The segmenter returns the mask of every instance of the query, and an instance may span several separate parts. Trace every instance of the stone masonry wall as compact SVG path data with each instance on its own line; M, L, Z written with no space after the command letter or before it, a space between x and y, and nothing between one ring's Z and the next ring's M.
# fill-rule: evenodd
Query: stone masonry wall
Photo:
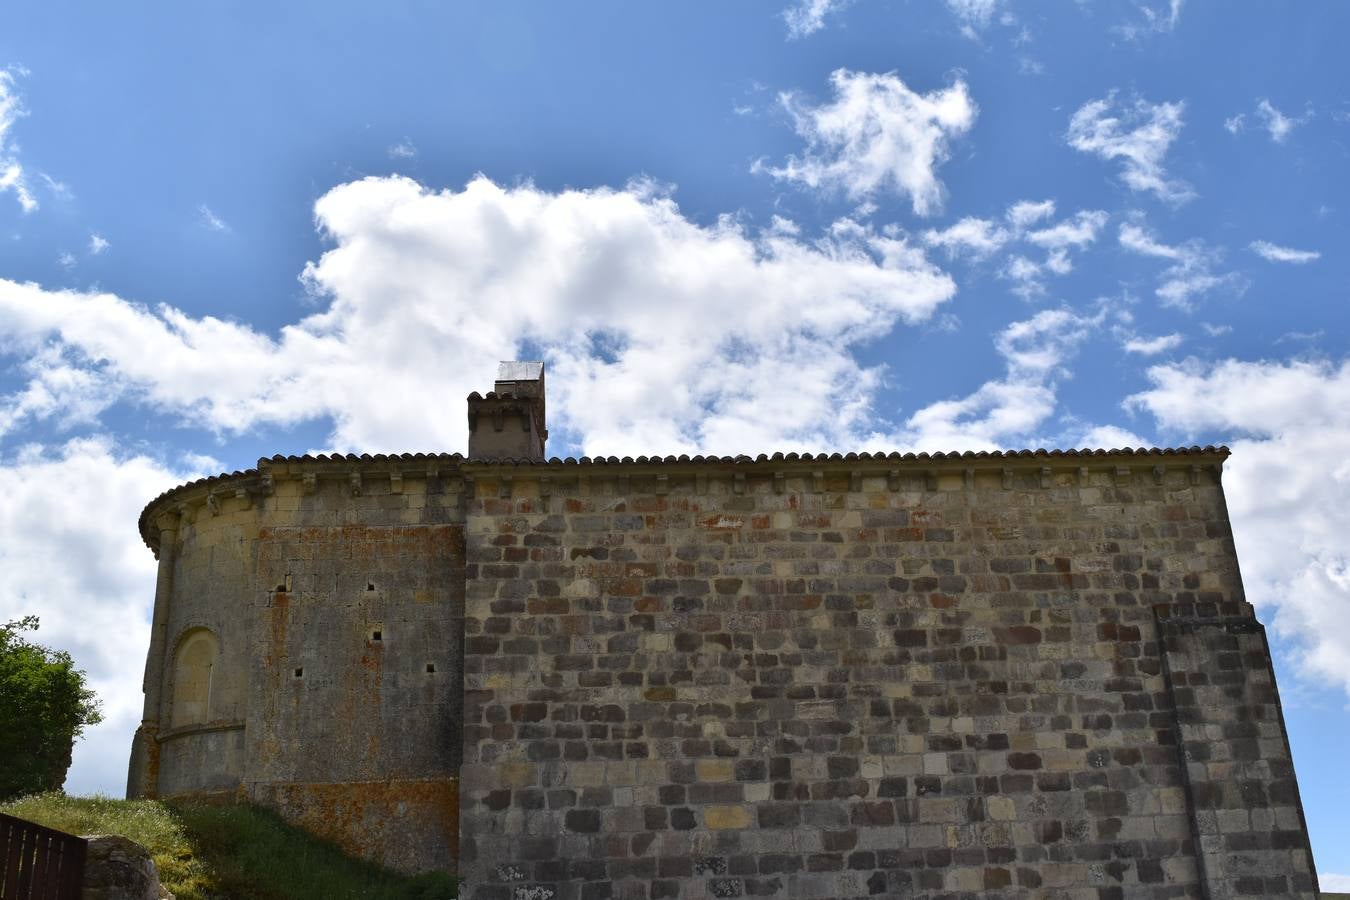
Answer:
M1312 897L1317 888L1311 852L1263 627L1251 618L1168 618L1159 623L1166 667L1187 773L1187 789L1206 882L1213 897Z
M341 844L349 851L406 872L454 868L458 842L458 780L462 683L464 548L461 483L451 458L333 458L264 459L257 471L189 485L150 505L146 518L171 516L178 525L167 550L173 563L160 578L167 593L165 657L149 666L164 682L158 715L138 740L155 750L131 779L132 792L179 796L221 791L275 808L290 820ZM175 651L182 637L206 630L216 637L221 653L211 670L208 722L184 727L173 720Z
M465 896L491 900L701 897L1219 897L1197 855L1197 835L1208 852L1211 832L1195 826L1192 796L1215 797L1183 769L1177 721L1187 748L1204 743L1216 763L1251 735L1215 709L1198 677L1232 648L1183 640L1172 652L1185 684L1170 686L1156 619L1206 615L1249 621L1217 473L1223 455L1191 455L1162 466L1127 458L1008 460L1005 468L841 466L836 470L785 464L573 467L475 468L467 508L461 863ZM1245 643L1237 659L1263 718L1259 751L1277 780L1289 772L1287 748L1273 739L1268 664ZM1296 863L1296 851L1262 858L1267 888ZM1269 817L1224 818L1219 833L1261 830ZM1288 829L1288 784L1282 782L1272 821ZM1307 880L1290 879L1289 892L1310 894Z

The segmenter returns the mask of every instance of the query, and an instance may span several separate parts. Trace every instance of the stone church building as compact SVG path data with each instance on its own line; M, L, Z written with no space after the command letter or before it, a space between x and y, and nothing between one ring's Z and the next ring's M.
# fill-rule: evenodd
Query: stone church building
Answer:
M468 397L469 454L283 457L172 489L147 505L139 529L159 563L142 719L131 753L129 796L215 795L260 803L358 853L401 870L456 869L477 900L751 897L1225 898L1317 896L1316 878L1264 630L1245 599L1221 484L1226 448L547 459L543 364L505 363L492 393Z

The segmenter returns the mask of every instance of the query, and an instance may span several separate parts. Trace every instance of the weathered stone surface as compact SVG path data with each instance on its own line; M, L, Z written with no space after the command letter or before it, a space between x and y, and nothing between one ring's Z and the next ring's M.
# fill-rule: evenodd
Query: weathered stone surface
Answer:
M463 855L468 897L511 897L546 886L561 896L584 896L602 885L615 896L750 897L978 896L1156 897L1241 896L1244 890L1312 897L1312 870L1259 624L1243 598L1220 485L1212 470L1172 469L1131 479L1096 461L1052 477L1005 478L996 469L912 481L880 471L807 473L705 468L702 479L668 466L662 494L638 468L622 490L613 476L551 468L549 497L535 496L530 475L513 472L511 501L502 501L488 466L473 472L478 491L466 506L466 553L471 561L547 528L551 541L504 571L471 564L466 610ZM1218 642L1180 636L1179 625L1209 619L1235 623ZM607 788L597 832L582 794ZM519 797L551 791L557 805L522 811ZM495 608L519 596L524 613L502 617ZM1225 772L1242 775L1237 783L1210 786ZM543 848L530 835L556 836Z
M131 793L250 797L362 854L405 870L452 867L460 850L465 897L1123 897L1314 896L1316 881L1263 631L1244 599L1219 476L1226 450L1131 454L542 462L543 397L502 390L474 406L480 445L521 447L529 461L420 457L273 458L254 471L183 487L148 506L141 529L161 556L142 725L132 752Z
M127 838L116 835L95 835L89 837L84 880L81 896L83 900L173 900L173 895L161 886L156 866L145 847Z

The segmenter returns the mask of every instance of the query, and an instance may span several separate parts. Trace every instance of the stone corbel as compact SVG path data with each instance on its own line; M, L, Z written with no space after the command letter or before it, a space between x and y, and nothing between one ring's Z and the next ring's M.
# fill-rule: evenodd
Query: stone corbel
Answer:
M618 494L622 496L628 496L631 491L631 480L629 475L623 474L616 477L616 489Z
M511 499L513 492L513 477L508 475L504 475L499 477L498 492L498 497L502 499Z
M539 495L541 499L546 501L552 495L552 479L548 476L540 476L538 484Z
M213 490L208 493L206 500L206 507L211 516L215 517L220 515L221 511L221 502L217 493Z
M1013 472L1011 468L1007 468L1003 468L1001 473L1002 477L1002 486L1003 490L1011 490L1013 486Z
M744 494L746 486L746 477L744 472L735 472L733 475L733 492L738 495Z
M698 495L706 495L708 491L708 475L704 472L698 472L695 476L695 490Z
M964 468L964 486L967 491L974 491L975 487L975 470L970 467Z
M655 491L656 495L661 496L668 495L670 490L669 483L669 475L664 473L656 475L655 486Z
M253 503L251 494L244 488L238 488L234 494L235 499L239 501L243 510L248 510L252 508Z
M1078 469L1078 482L1080 486L1087 486L1089 482L1089 469L1085 466L1080 466Z
M403 476L400 470L391 470L389 474L390 482L390 490L391 494L401 494L403 491Z
M862 490L862 474L860 470L851 470L849 473L849 489L851 493L860 493Z
M892 468L887 472L887 486L889 491L894 492L899 492L901 485L900 470Z
M262 473L260 483L260 493L265 497L272 496L274 492L275 486L273 472L269 469Z
M1125 466L1116 466L1113 473L1116 486L1126 486L1130 483L1131 471L1129 467Z
M302 473L302 493L306 495L312 495L316 492L317 484L317 474L312 472Z
M1200 483L1201 466L1197 464L1191 464L1189 471L1189 483L1194 486Z
M1052 469L1047 466L1042 466L1039 471L1040 489L1048 489L1052 487L1053 483Z
M363 491L363 482L360 470L354 470L349 473L348 480L351 496L358 497L362 495Z
M923 473L924 486L926 491L933 492L938 491L938 478L936 472L929 470Z
M820 494L825 492L825 477L822 470L813 470L811 474L812 493Z
M785 484L786 480L785 473L781 471L775 471L773 474L773 489L775 494L783 494L785 491Z
M1165 467L1162 465L1155 465L1152 470L1153 477L1155 484L1160 485L1164 483L1166 471Z

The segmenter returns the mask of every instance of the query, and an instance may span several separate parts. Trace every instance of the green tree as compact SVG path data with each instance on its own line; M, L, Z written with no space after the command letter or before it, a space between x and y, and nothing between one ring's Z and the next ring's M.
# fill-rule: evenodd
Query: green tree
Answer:
M0 625L0 802L27 794L60 789L71 762L73 743L86 726L101 722L100 704L86 684L84 671L76 669L69 654L25 641L21 632L38 629L38 617L29 616Z

